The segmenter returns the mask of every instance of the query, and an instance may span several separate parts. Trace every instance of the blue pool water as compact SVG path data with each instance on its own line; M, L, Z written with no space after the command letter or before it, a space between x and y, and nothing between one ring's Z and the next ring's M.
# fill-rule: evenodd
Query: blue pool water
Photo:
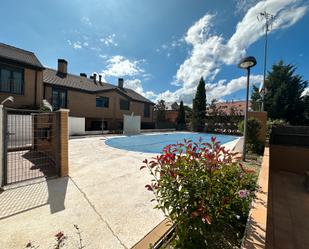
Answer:
M111 138L105 141L106 144L112 147L132 151L150 153L161 153L163 148L167 145L174 144L178 142L182 142L186 139L190 139L194 142L198 142L201 137L203 142L210 142L212 136L216 137L218 141L222 144L232 141L240 137L237 136L227 135L212 134L198 133L187 133L167 133L161 134L143 135L139 135L120 137Z

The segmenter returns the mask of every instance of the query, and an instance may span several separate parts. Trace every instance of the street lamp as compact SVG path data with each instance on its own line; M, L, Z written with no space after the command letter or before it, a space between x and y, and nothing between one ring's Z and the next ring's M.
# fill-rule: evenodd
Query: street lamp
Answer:
M251 67L253 67L257 64L256 59L252 56L242 58L238 65L239 68L243 69L247 69L247 79L246 98L246 103L244 119L244 136L243 149L243 153L242 157L243 161L245 161L246 155L246 145L247 129L248 111L249 90L249 85L250 71Z

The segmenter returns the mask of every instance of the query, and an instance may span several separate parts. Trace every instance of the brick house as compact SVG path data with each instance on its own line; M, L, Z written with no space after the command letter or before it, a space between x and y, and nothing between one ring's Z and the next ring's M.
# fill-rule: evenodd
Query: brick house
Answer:
M68 73L68 63L63 59L58 59L58 66L57 70L54 69L44 68L34 53L0 43L0 102L9 96L13 96L15 100L14 103L8 103L7 106L17 108L37 109L41 107L42 101L44 99L51 103L54 109L65 108L70 109L70 116L85 118L85 126L86 130L102 130L102 128L110 130L122 129L123 114L132 114L141 116L142 128L153 126L153 109L154 103L134 91L123 86L123 79L118 79L118 86L102 82L101 76L93 75L88 78L86 74L75 75Z
M216 109L223 113L227 115L235 114L235 113L239 115L244 115L245 110L246 106L246 101L233 101L233 100L231 101L219 102L215 103L216 107ZM250 111L251 104L250 100L249 103L249 109ZM211 110L207 110L208 113L211 113Z
M0 43L0 100L2 101L9 96L13 96L15 100L14 103L7 103L7 106L12 107L21 108L36 109L40 107L43 96L43 73L44 67L37 58L34 53Z

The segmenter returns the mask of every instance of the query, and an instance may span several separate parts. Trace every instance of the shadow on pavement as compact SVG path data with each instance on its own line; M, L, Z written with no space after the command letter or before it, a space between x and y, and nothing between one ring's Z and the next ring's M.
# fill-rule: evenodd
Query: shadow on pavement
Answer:
M0 220L8 218L13 216L19 214L44 206L49 205L51 214L62 211L66 208L64 204L66 195L68 180L70 179L67 177L64 178L60 178L43 181L22 186L6 190L0 193Z

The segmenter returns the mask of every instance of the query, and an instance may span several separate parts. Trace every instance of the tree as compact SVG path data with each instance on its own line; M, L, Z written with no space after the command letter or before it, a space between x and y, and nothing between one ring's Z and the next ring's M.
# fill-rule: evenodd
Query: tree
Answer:
M154 112L155 110L157 114L156 118L157 116L157 121L160 122L165 121L166 117L166 108L167 110L165 103L165 101L163 100L159 100L155 106L154 107Z
M253 88L251 96L251 107L253 111L261 111L261 106L262 100L261 95L259 91L259 88L255 85L253 85Z
M248 144L247 148L253 152L261 155L262 153L263 155L264 146L263 142L259 139L259 136L261 128L261 121L253 117L250 117L247 122L247 131L246 144ZM244 121L242 120L239 124L239 129L243 134L244 130Z
M206 106L206 97L205 82L203 78L203 76L200 80L199 85L198 85L195 97L193 100L193 109L192 122L193 130L196 131L200 131L198 132L204 131L205 126Z
M178 127L178 129L182 130L185 129L186 125L185 116L185 111L183 103L183 101L181 101L180 104L178 111L177 121Z
M272 66L272 71L268 73L265 83L266 92L265 97L265 109L268 113L269 118L274 119L282 119L292 124L300 124L304 123L304 114L305 108L303 99L301 96L308 83L308 82L302 79L302 76L295 74L296 68L295 66L290 64L285 64L282 60Z
M305 125L309 125L309 92L303 97L304 111L304 118L305 122L304 123Z

